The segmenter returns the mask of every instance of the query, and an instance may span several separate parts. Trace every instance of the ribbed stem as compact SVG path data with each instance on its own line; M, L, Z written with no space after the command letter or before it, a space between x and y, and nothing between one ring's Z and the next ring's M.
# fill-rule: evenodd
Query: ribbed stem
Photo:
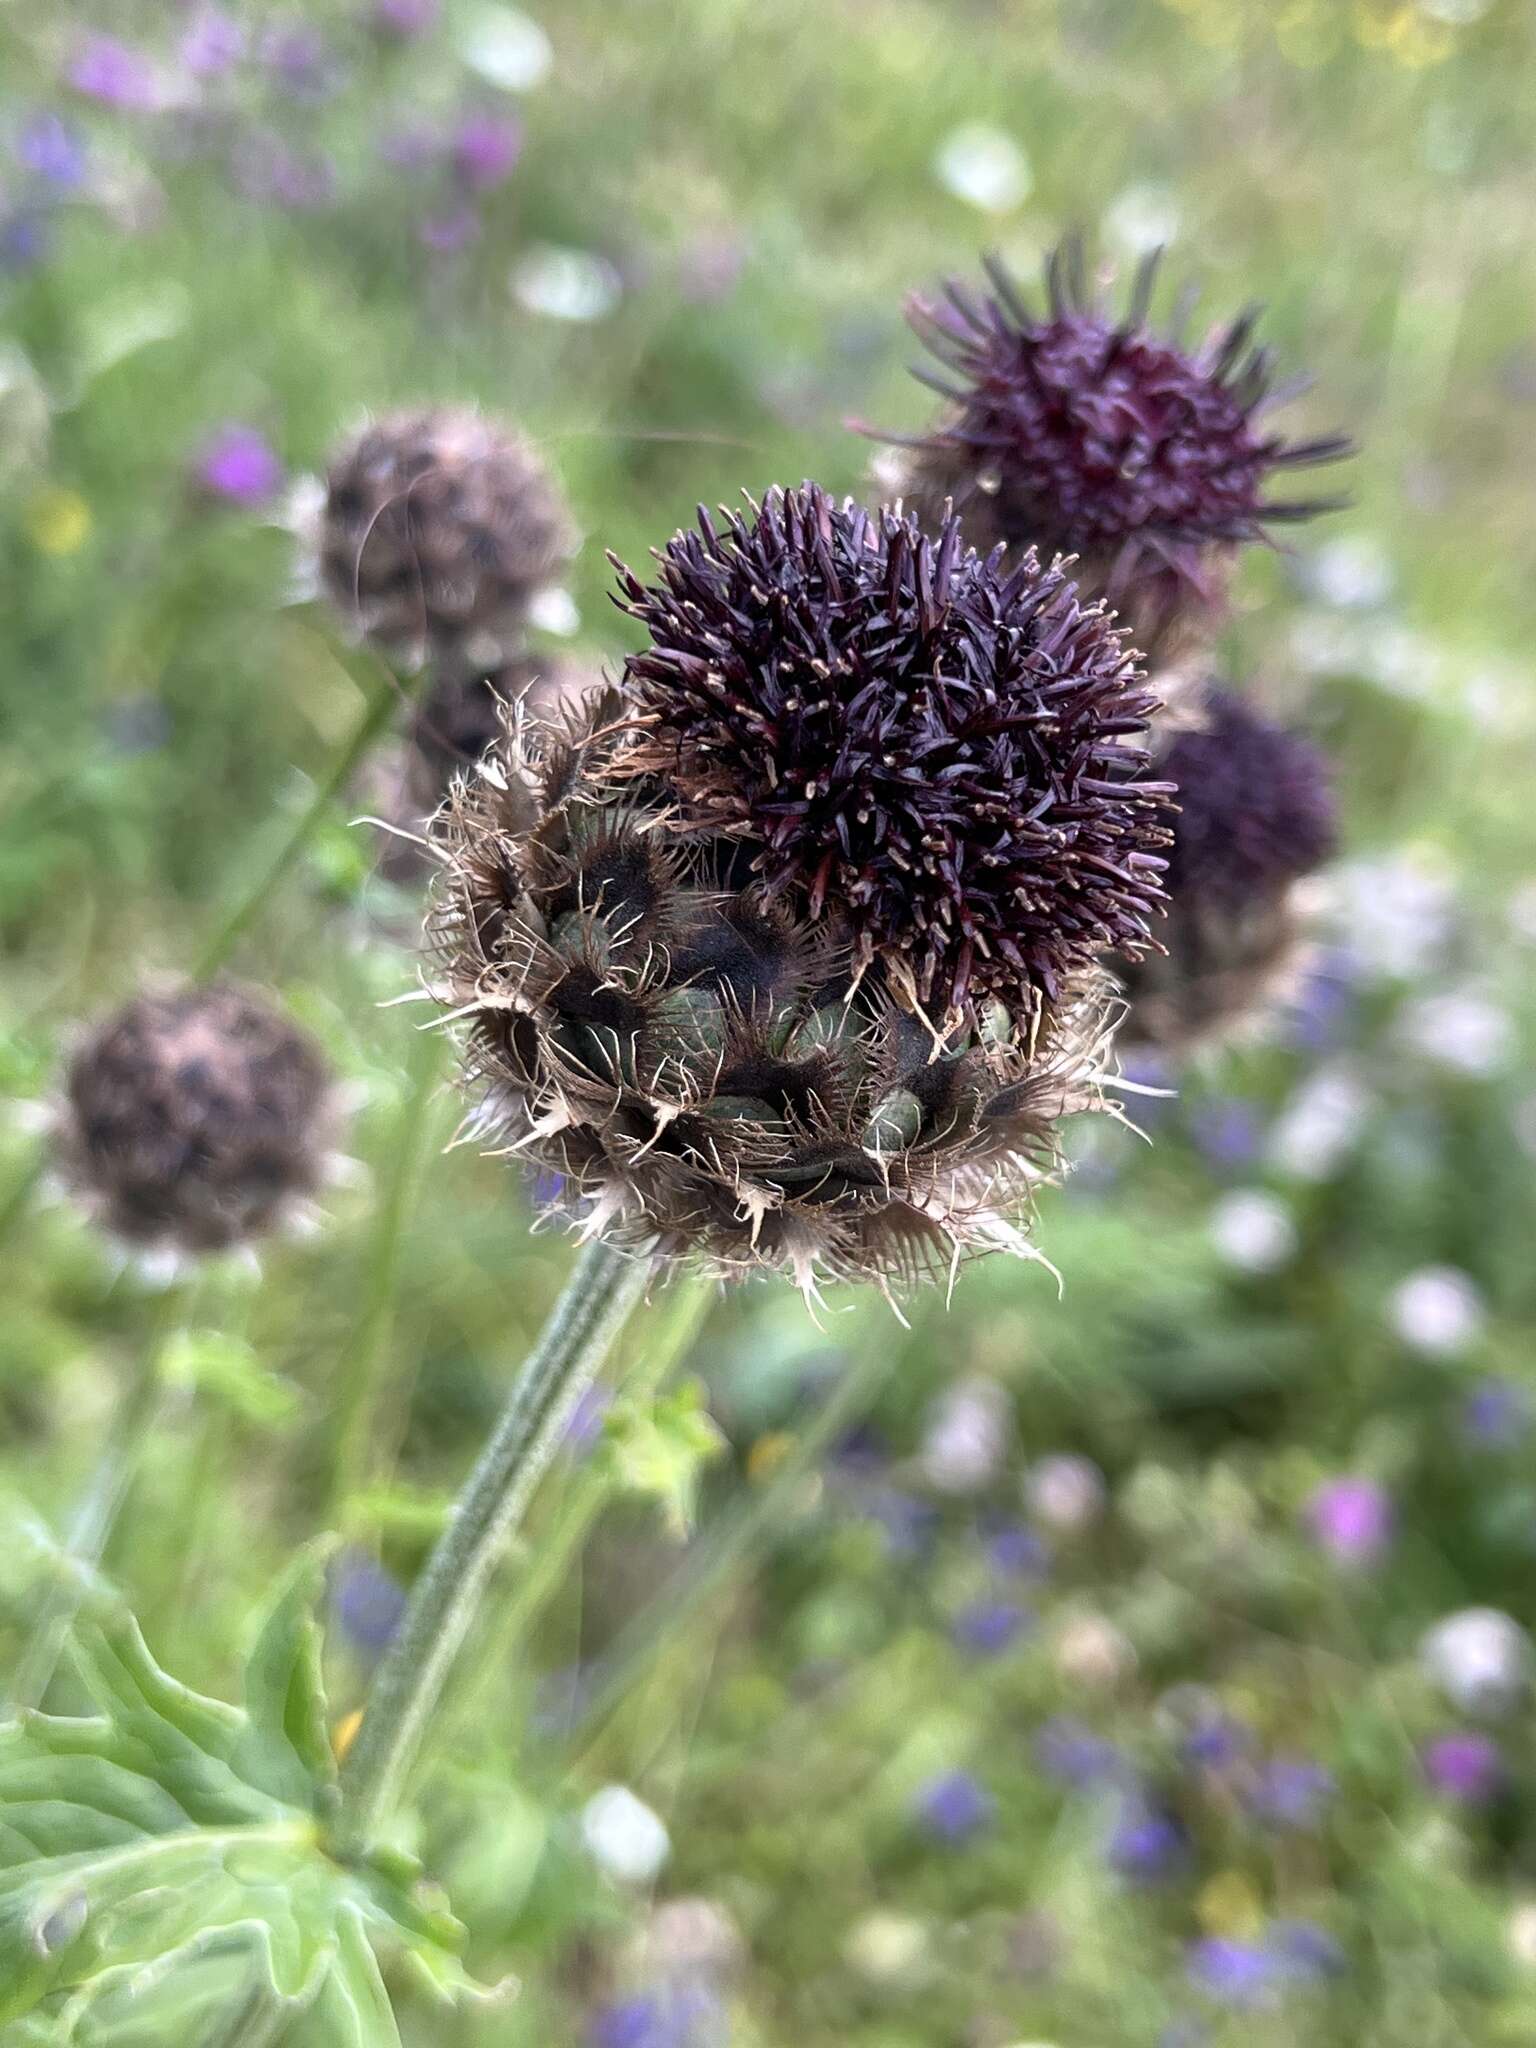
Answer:
M477 1614L493 1569L526 1510L538 1482L559 1447L573 1412L644 1287L647 1264L596 1241L583 1252L533 1351L523 1365L488 1441L418 1582L404 1618L372 1684L361 1726L342 1773L342 1807L334 1837L338 1854L356 1854L374 1844L387 1824L459 1650Z

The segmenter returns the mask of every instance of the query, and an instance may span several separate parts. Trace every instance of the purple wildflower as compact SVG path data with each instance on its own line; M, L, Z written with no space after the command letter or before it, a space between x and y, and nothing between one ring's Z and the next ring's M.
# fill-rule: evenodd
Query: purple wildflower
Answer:
M1182 1741L1181 1750L1184 1761L1189 1765L1208 1770L1221 1770L1238 1761L1246 1752L1249 1742L1248 1730L1233 1717L1217 1714L1209 1714L1189 1728Z
M947 1843L958 1845L989 1824L995 1815L995 1801L971 1773L958 1768L931 1780L920 1790L915 1807L917 1818L928 1833Z
M34 210L21 210L9 215L0 214L0 272L24 272L35 267L46 259L51 243L51 231L46 217Z
M1190 1130L1195 1143L1209 1165L1217 1171L1241 1171L1252 1166L1258 1155L1262 1139L1262 1122L1253 1104L1236 1097L1223 1097L1195 1106L1189 1113Z
M125 111L149 111L159 103L160 91L154 66L145 54L114 37L92 33L81 42L66 72L68 83L78 92L105 105Z
M406 39L425 33L434 25L439 13L439 0L374 0L372 18L375 31L391 37Z
M1169 1877L1184 1860L1187 1844L1183 1829L1171 1815L1134 1797L1126 1802L1106 1848L1110 1867L1121 1876L1139 1883L1154 1883Z
M1187 1955L1187 1971L1192 1985L1217 2002L1246 2012L1259 2009L1274 2003L1280 1973L1275 1956L1261 1944L1211 1936L1192 1944Z
M953 1619L952 1632L958 1646L978 1656L998 1656L1012 1646L1032 1619L1028 1610L1012 1601L980 1600L967 1606Z
M26 169L49 184L68 190L77 188L85 178L87 163L85 144L77 132L57 114L40 112L25 122L16 141L15 154L18 162Z
M374 1656L381 1654L391 1641L404 1614L407 1596L393 1577L364 1553L350 1552L341 1560L332 1586L332 1603L338 1626L354 1646Z
M453 140L452 156L455 169L462 183L473 192L488 191L505 182L515 167L522 148L522 129L517 121L486 114L467 116L459 125Z
M565 1443L574 1455L584 1456L593 1449L602 1436L606 1417L611 1404L611 1395L604 1389L592 1387L584 1391L566 1428Z
M267 441L252 427L230 422L214 432L196 462L196 477L205 490L234 504L251 508L269 500L279 488L283 477L282 466Z
M1476 1732L1452 1731L1436 1737L1424 1749L1422 1761L1426 1777L1435 1790L1458 1803L1475 1806L1487 1804L1499 1790L1503 1775L1503 1762L1498 1746L1490 1737Z
M1514 1381L1490 1376L1479 1381L1466 1396L1461 1412L1461 1427L1468 1440L1480 1448L1493 1449L1511 1446L1529 1433L1532 1417L1532 1403L1526 1389Z
M1311 1830L1319 1826L1336 1787L1330 1771L1309 1759L1279 1755L1266 1761L1258 1770L1247 1798L1254 1815L1274 1828L1290 1830Z
M437 254L446 255L456 254L472 244L480 234L481 222L473 207L465 205L443 212L434 213L422 221L418 229L418 238L425 247Z
M888 1554L894 1558L912 1558L927 1546L935 1519L935 1512L928 1504L893 1486L881 1486L871 1489L864 1497L863 1506L865 1514L881 1526L885 1534Z
M1268 1932L1266 1946L1282 1974L1296 1984L1314 1983L1339 1973L1345 1967L1343 1954L1337 1942L1326 1930L1309 1921L1293 1920L1273 1923Z
M1323 1483L1307 1503L1306 1518L1317 1541L1341 1564L1364 1566L1376 1562L1391 1544L1395 1517L1390 1497L1378 1483L1364 1476L1348 1475Z
M1352 1016L1358 968L1351 956L1340 948L1321 954L1314 962L1288 1012L1286 1035L1299 1051L1324 1053L1338 1046L1346 1036Z
M269 31L263 41L261 52L262 60L282 88L298 99L312 101L328 97L339 84L338 68L334 56L321 32L305 22L288 22Z
M1048 1719L1038 1730L1034 1743L1035 1763L1045 1774L1077 1789L1111 1781L1124 1774L1124 1760L1117 1746L1072 1716L1060 1715Z
M990 1529L986 1538L987 1557L992 1570L1001 1575L1043 1578L1049 1570L1050 1554L1047 1545L1037 1533L1021 1522L1001 1522Z
M187 27L180 46L180 62L189 76L205 80L224 75L238 63L245 53L247 38L244 27L217 7L205 6L198 10Z

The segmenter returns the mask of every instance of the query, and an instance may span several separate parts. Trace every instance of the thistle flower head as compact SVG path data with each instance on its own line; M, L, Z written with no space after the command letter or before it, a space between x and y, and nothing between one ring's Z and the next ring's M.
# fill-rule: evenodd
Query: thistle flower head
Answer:
M1277 893L1324 864L1334 849L1337 811L1327 761L1311 741L1268 720L1232 692L1213 687L1204 692L1198 723L1174 737L1159 763L1159 773L1176 787L1178 808L1165 880L1170 899L1177 903L1196 896L1237 910Z
M1159 256L1144 260L1123 314L1107 309L1086 279L1081 244L1069 240L1047 259L1045 304L1035 305L1000 264L989 260L990 294L949 283L941 300L914 300L911 323L942 367L916 373L950 402L949 417L911 444L907 481L930 517L951 498L977 545L1033 543L1042 554L1077 553L1080 581L1124 612L1143 651L1161 658L1188 616L1220 603L1220 559L1233 544L1263 538L1274 525L1304 520L1340 501L1269 495L1277 474L1333 461L1349 451L1341 435L1289 442L1266 426L1266 411L1290 392L1274 389L1270 353L1253 342L1257 313L1251 308L1195 347L1148 324Z
M849 957L825 921L814 923L755 878L734 876L730 844L677 829L670 802L628 771L635 734L614 696L576 713L567 731L527 721L459 785L436 827L443 862L433 923L443 970L439 1000L468 1023L467 1076L478 1099L479 1126L507 1151L559 1178L559 1205L583 1218L585 1231L734 1276L782 1266L810 1290L819 1275L902 1280L992 1246L1027 1250L1017 1213L1056 1160L1056 1121L1069 1110L1093 1106L1104 1010L1096 987L1074 987L1024 1036L996 1017L936 1052L930 1032L893 1002L880 974L852 982Z
M496 664L513 649L533 598L557 576L575 549L575 532L560 492L535 450L516 434L468 408L439 408L390 414L370 424L339 447L328 468L320 541L320 573L329 598L366 638L391 654L418 661L430 656L461 671Z
M284 1223L317 1190L324 1176L334 1124L334 1089L325 1061L314 1042L259 993L223 982L137 996L92 1030L70 1060L56 1134L60 1165L79 1198L115 1236L144 1251L199 1255L249 1243Z
M768 900L819 920L830 906L847 927L855 970L877 961L908 1006L956 1022L993 997L1022 1019L1054 999L1105 949L1144 946L1158 901L1164 792L1132 777L1146 759L1137 742L1155 705L1102 608L1084 606L1067 577L1026 550L1009 569L965 549L952 517L929 540L912 517L870 512L811 487L774 492L717 528L707 513L660 551L658 580L648 586L618 563L621 607L645 626L651 645L626 661L625 693L647 730L630 763L654 777L686 824L737 839Z
M1326 760L1306 738L1277 726L1227 691L1208 687L1199 706L1199 724L1173 737L1157 768L1176 788L1179 807L1166 875L1169 906L1165 953L1129 967L1124 976L1132 1005L1130 1031L1153 1042L1175 1045L1228 1034L1269 1007L1293 976L1302 951L1301 884L1332 854L1336 810Z

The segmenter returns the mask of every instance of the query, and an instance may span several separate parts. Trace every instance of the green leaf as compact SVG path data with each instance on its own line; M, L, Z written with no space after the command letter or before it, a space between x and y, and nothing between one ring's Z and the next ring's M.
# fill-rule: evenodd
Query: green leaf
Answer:
M160 1358L160 1374L166 1385L195 1387L255 1427L276 1430L293 1422L303 1402L298 1389L262 1366L250 1344L215 1331L182 1330L166 1343Z
M702 1466L721 1452L726 1442L707 1409L702 1385L691 1379L645 1405L617 1403L606 1418L604 1450L616 1482L627 1490L654 1498L661 1504L669 1526L681 1539L692 1524Z
M478 1993L458 1962L462 1933L408 1858L392 1851L346 1866L326 1853L325 1824L336 1803L336 1764L328 1737L315 1606L325 1561L319 1550L306 1556L280 1590L249 1657L240 1709L192 1692L160 1669L127 1613L102 1608L78 1629L77 1661L97 1714L73 1719L34 1714L0 1725L0 2043L5 2048L165 2048L399 2048L381 1965L400 1960L448 2001Z

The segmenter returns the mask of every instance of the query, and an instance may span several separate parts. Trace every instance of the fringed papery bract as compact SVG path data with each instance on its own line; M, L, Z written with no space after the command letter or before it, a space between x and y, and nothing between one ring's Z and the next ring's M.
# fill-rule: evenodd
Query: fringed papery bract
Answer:
M321 578L330 600L364 637L391 655L417 661L429 658L459 674L502 661L516 651L534 598L559 575L575 550L576 534L563 498L541 457L524 438L469 408L439 408L389 414L368 425L338 448L328 467L319 545Z
M110 1016L86 1037L69 1064L55 1135L60 1164L74 1191L95 1217L123 1242L151 1253L198 1254L247 1245L285 1223L316 1193L324 1180L336 1127L335 1088L324 1057L311 1038L260 993L229 982L143 993Z
M1028 551L1008 568L967 550L952 518L930 540L913 517L871 512L809 486L771 492L717 527L706 512L658 553L657 580L648 586L618 563L621 607L645 626L651 645L627 660L623 692L648 731L623 764L664 788L682 825L738 839L768 898L819 921L829 905L846 923L855 972L881 962L891 991L944 1034L998 1000L1023 1031L1109 948L1134 953L1147 944L1160 899L1165 794L1143 777L1145 722L1157 705L1101 606L1083 606L1071 581Z
M1267 427L1266 413L1297 387L1275 387L1270 353L1253 342L1258 313L1250 309L1194 347L1183 342L1187 303L1165 336L1148 324L1159 256L1143 260L1123 314L1106 307L1086 276L1082 245L1070 239L1048 257L1044 306L1034 303L998 262L988 262L990 293L950 282L939 299L914 298L911 323L941 367L916 373L949 402L949 413L932 431L905 444L899 484L933 526L951 500L975 546L1035 546L1041 554L1072 553L1085 594L1106 598L1154 667L1177 661L1205 636L1223 608L1228 565L1236 544L1263 538L1273 526L1304 520L1342 501L1267 495L1278 474L1333 462L1350 452L1348 439L1337 434L1290 442Z
M877 968L855 981L837 925L808 923L751 877L733 878L730 846L676 831L663 795L628 771L637 736L610 697L562 733L526 725L459 788L437 825L444 860L433 923L445 1005L467 1024L466 1074L479 1103L478 1128L500 1149L561 1177L563 1205L593 1233L730 1277L783 1268L809 1291L820 1277L906 1282L1003 1243L1026 1249L1019 1223L1033 1187L1056 1167L1058 1120L1098 1102L1098 1055L1106 1017L1098 983L1075 986L1037 1012L1028 1044L997 1014L937 1050L929 1029L894 1003ZM523 824L529 789L537 822Z
M1328 763L1312 742L1271 722L1228 691L1211 687L1198 704L1198 725L1175 735L1157 763L1157 774L1176 784L1179 807L1167 871L1169 911L1163 955L1125 966L1123 977L1131 1005L1127 1036L1175 1049L1231 1035L1269 1012L1293 980L1305 945L1305 880L1331 856L1335 840L1335 807Z

